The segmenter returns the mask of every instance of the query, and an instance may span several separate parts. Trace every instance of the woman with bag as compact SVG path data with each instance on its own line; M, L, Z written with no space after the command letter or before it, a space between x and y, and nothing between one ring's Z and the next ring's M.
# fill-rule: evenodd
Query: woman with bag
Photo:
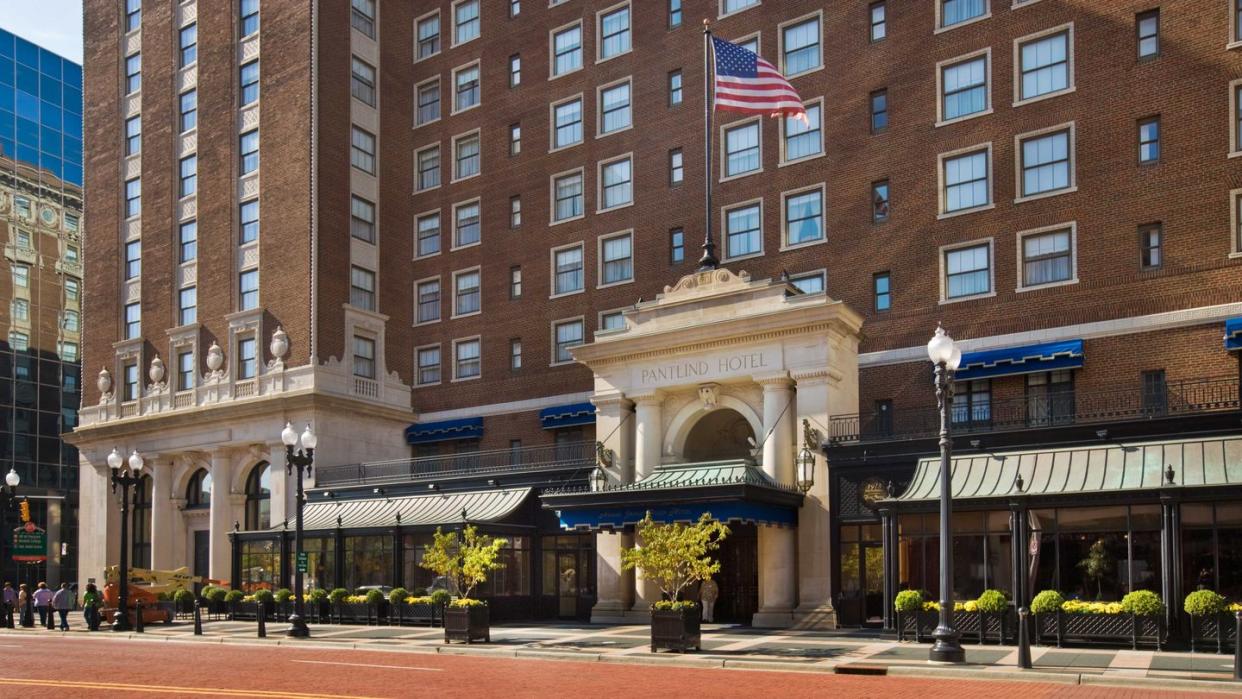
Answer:
M84 617L88 630L93 631L99 630L101 617L100 608L102 599L94 583L87 583L83 597Z

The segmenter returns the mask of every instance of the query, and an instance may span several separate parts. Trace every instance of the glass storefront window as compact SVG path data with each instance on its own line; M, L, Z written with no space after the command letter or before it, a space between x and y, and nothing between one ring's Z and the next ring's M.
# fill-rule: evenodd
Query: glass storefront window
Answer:
M303 577L304 590L321 589L330 590L334 588L336 578L335 541L333 537L305 537L303 541L303 549L307 554L308 563L307 570ZM290 550L291 556L295 548L291 543Z
M392 584L393 566L393 556L392 537L385 535L376 536L351 536L345 538L344 553L344 588L354 591L363 586L383 586Z
M488 597L521 596L530 595L530 567L531 563L530 538L523 536L508 536L506 545L500 549L498 560L502 567L492 572L488 580L479 586L479 595Z
M275 590L281 588L280 559L280 546L278 540L267 540L255 541L241 541L241 560L240 579L242 591L248 594L260 589Z
M432 536L428 534L405 534L403 538L403 567L401 579L401 584L414 595L418 595L429 592L428 588L432 585L435 576L433 572L420 566L427 548L432 542Z

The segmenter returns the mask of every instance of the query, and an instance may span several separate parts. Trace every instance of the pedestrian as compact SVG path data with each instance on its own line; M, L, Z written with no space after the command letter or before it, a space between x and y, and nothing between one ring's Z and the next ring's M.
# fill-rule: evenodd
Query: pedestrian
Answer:
M53 595L52 591L47 587L46 583L41 581L37 584L37 588L32 596L34 605L39 615L40 625L45 627L49 630L54 630L51 611L51 603Z
M2 616L0 616L0 625L6 628L14 628L13 614L17 606L18 600L17 592L13 587L11 582L6 581L3 588L2 607Z
M33 616L32 597L27 583L21 583L19 589L20 626L30 628L34 626Z
M709 576L707 579L702 582L700 590L700 600L702 607L702 620L709 623L714 622L714 607L717 600L719 592L717 583Z
M89 631L98 631L100 624L100 607L102 600L98 591L94 583L87 583L83 597L84 619L87 625Z
M63 632L69 631L68 618L68 613L74 608L74 597L67 582L62 582L59 588L52 598L52 606L55 610L59 618L59 629Z

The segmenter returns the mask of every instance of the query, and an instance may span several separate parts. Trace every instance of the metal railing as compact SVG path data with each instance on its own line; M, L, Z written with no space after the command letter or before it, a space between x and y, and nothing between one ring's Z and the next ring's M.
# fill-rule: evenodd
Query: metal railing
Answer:
M446 477L477 476L559 469L590 468L596 464L595 441L582 441L569 443L460 453L447 455L321 467L317 471L316 487L355 485L372 485L423 481Z
M1008 431L1012 430L1187 416L1239 409L1239 380L1237 376L1169 381L1163 385L1080 390L1053 390L1043 394L989 401L982 405L966 406L962 392L955 397L952 432L957 435ZM939 410L934 406L834 416L829 419L829 443L841 444L908 440L935 437L939 430Z

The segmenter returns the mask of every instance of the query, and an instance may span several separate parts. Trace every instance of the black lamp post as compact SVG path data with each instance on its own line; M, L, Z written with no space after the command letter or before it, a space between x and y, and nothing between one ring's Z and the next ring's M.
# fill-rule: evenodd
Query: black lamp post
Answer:
M121 532L119 577L118 611L114 616L112 631L128 631L132 629L128 617L128 595L129 557L129 522L130 504L129 493L130 487L138 485L141 481L141 472L144 466L144 459L135 449L128 459L128 470L123 470L124 459L115 447L106 459L111 470L111 483L113 493L119 485L121 489Z
M961 352L949 335L938 325L935 334L927 346L928 354L935 367L935 384L940 416L939 444L940 448L940 525L939 529L940 581L940 601L939 624L932 634L935 642L929 653L929 661L941 663L965 663L964 650L959 642L960 634L954 626L953 566L951 455L951 415L954 374L960 364Z
M0 486L0 492L4 497L3 507L0 507L0 533L7 533L8 529L8 524L7 513L12 510L16 509L19 501L17 493L17 488L20 484L20 477L16 470L12 468L4 479L5 486ZM3 600L0 600L0 607L1 609Z
M303 510L305 502L303 479L311 475L317 438L308 424L300 438L301 448L294 451L299 441L299 436L288 422L280 435L286 448L286 461L287 475L296 474L295 573L294 597L295 605L294 614L289 617L290 626L286 632L287 637L306 638L311 635L305 620L302 560L304 555L303 546Z

